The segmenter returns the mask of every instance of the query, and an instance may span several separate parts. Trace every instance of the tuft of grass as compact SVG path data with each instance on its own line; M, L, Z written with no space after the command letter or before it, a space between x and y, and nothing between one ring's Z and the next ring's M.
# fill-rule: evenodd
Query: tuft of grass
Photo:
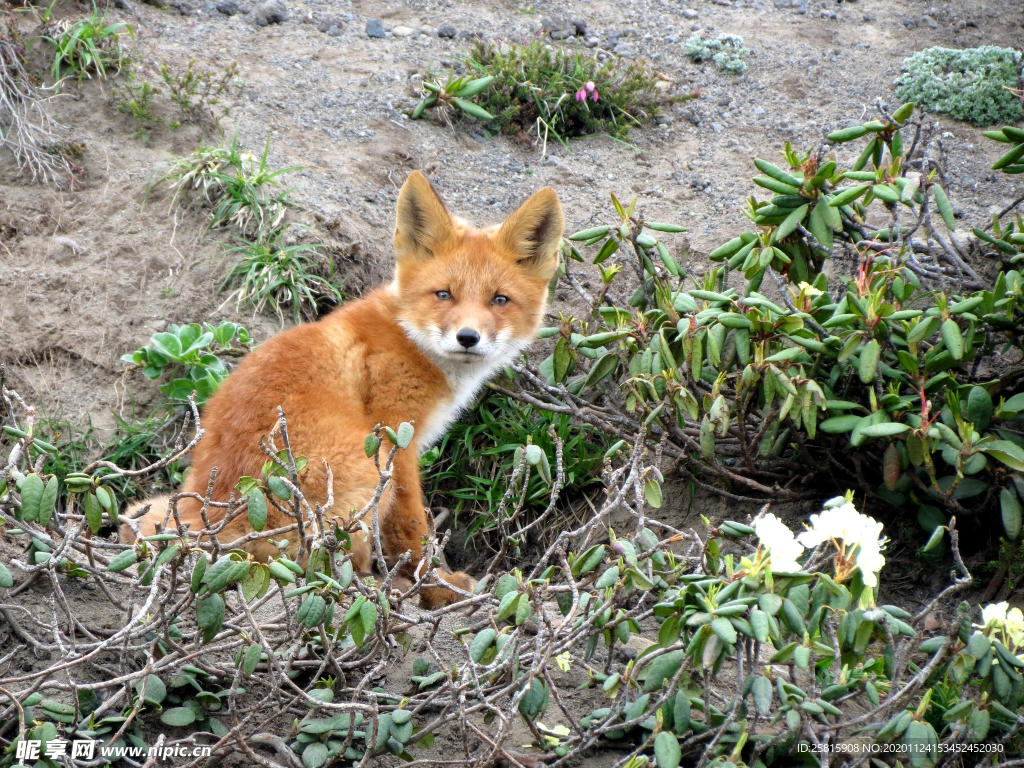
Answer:
M237 93L242 86L242 82L238 77L238 64L234 61L221 72L198 68L194 58L189 61L185 71L176 71L164 62L160 69L160 76L167 90L169 100L178 107L185 121L194 122L207 115L218 126L221 119L229 114L229 106L222 104L222 99L233 92Z
M703 40L700 36L695 34L684 43L684 52L694 63L701 63L710 60L723 72L739 75L744 73L746 69L746 63L742 60L750 54L750 49L743 47L743 40L740 36L728 34L721 34L713 39Z
M303 317L314 320L325 305L332 307L343 301L343 292L332 281L334 277L332 261L323 255L318 244L305 244L283 245L284 229L252 242L241 240L238 246L226 250L225 253L238 255L238 260L228 274L220 290L236 286L229 299L236 299L236 307L251 306L257 313L269 306L283 320L282 307L290 306L296 323Z
M454 511L456 521L464 510L475 516L468 529L467 538L496 531L499 523L496 513L514 467L516 450L531 441L546 453L550 466L555 467L555 446L551 433L552 429L563 442L563 454L566 482L563 497L599 480L606 439L597 431L585 425L574 423L566 415L537 410L501 395L493 394L484 399L471 415L452 426L438 445L423 454L421 464L425 469L427 492L456 500ZM526 516L544 511L549 501L550 487L536 471L531 477L524 506Z
M79 81L91 77L94 72L102 78L106 77L108 69L120 70L129 57L121 39L126 35L134 39L134 31L131 26L123 22L107 23L105 13L101 14L94 5L93 13L74 22L63 20L52 23L49 35L44 35L43 39L53 44L55 49L51 72L55 79L60 79L63 68L77 76Z
M526 45L477 43L465 59L466 65L480 77L494 77L490 88L475 100L476 104L494 117L493 124L502 131L513 134L527 134L534 131L546 140L549 135L561 142L587 134L606 133L618 139L625 139L631 127L640 125L657 117L664 102L655 86L657 75L644 63L611 57L601 63L589 50L577 45L552 47L539 40ZM577 98L583 88L587 98ZM587 91L588 83L594 87Z
M1017 66L1022 54L1014 49L994 46L984 46L960 50L937 47L928 48L916 53L903 61L904 72L897 81L896 94L902 101L911 101L930 112L944 113L978 126L985 126L1000 123L1014 123L1022 118L1022 102L1020 97Z
M295 167L273 170L268 166L269 135L262 156L258 158L239 149L237 131L229 147L200 147L188 156L175 160L170 169L150 186L149 192L162 183L169 183L172 192L171 207L191 204L202 205L211 209L210 228L222 226L234 226L245 236L264 237L278 228L290 203L287 199L288 189L277 191L281 184L279 176L299 168Z

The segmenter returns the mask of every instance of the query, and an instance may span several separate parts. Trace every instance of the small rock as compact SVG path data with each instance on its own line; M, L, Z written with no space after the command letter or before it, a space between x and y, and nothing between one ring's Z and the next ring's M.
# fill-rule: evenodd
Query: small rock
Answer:
M338 17L330 16L321 19L317 25L318 30L323 33L328 33L333 27L339 30L344 27L344 20Z
M698 17L700 13L696 10L688 8L682 10L682 14L685 18L690 19L694 19Z
M939 25L935 19L928 15L922 15L921 19L929 28L934 29L938 29Z
M129 10L130 7L126 0L114 0L114 5L118 8L124 10Z
M576 36L580 36L585 37L587 33L587 22L582 19L570 19L570 23L574 25L576 32Z
M722 125L718 123L712 123L711 127L714 132L717 133L721 133L724 129Z
M753 108L752 112L756 115L762 115L766 112L765 111L763 107L758 106L758 107Z
M633 45L627 42L618 42L612 50L612 53L623 58L632 58L635 54L635 49Z
M863 20L865 23L869 23L874 22L875 18L869 14L863 14Z
M173 8L179 12L183 16L192 14L192 8L187 3L181 2L170 2L169 7Z
M912 18L902 18L902 24L908 29L913 29L917 27L917 20Z
M542 31L546 31L551 38L555 40L562 40L575 37L577 33L576 26L573 22L567 19L559 17L553 18L546 18L542 20Z
M216 9L215 4L211 0L207 0L201 4L202 11L208 13L213 13Z
M472 39L484 39L484 34L478 31L463 30L458 33L458 38L467 40Z
M337 25L332 25L326 32L327 36L337 37L341 35L341 31Z
M445 23L440 25L437 31L438 37L450 39L456 37L457 33L455 26L449 23Z
M733 7L733 3L728 0L713 0L714 4L725 7Z
M382 39L386 37L386 33L382 21L378 19L371 19L366 22L365 32L368 37L378 39Z
M392 34L396 37L409 37L414 34L415 30L407 26L400 25L392 28Z
M226 0L216 5L216 10L224 15L231 16L237 15L239 12L239 5L233 0Z
M593 48L598 46L600 42L600 38L594 36L584 38L584 46L588 48Z
M266 26L270 24L278 24L287 21L291 15L284 1L285 0L267 0L259 4L253 11L255 21L258 26Z

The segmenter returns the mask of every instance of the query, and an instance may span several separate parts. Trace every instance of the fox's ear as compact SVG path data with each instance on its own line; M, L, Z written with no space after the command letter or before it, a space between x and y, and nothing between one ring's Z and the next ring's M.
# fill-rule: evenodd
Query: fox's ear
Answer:
M453 219L423 173L413 170L401 190L397 202L397 218L394 240L397 258L432 254L438 246L454 235Z
M520 265L540 271L547 280L553 275L557 265L557 252L564 231L564 216L561 204L554 190L545 186L530 198L503 223L498 236L504 246L518 255Z

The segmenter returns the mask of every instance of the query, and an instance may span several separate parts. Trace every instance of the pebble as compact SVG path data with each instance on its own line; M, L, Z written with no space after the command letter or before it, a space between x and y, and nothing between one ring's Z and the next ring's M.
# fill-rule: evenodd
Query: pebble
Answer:
M935 19L928 15L922 15L921 19L929 28L933 29L937 29L939 26Z
M396 37L408 37L412 36L416 31L408 26L400 25L392 28L392 34Z
M712 123L711 127L714 132L717 133L721 133L724 129L722 125L718 123Z
M207 13L211 13L215 11L216 7L214 3L210 0L206 0L201 6L202 10Z
M632 58L635 54L635 48L631 43L625 42L617 42L612 51L612 53L623 58Z
M454 25L448 23L444 23L439 26L437 33L438 37L443 38L454 38L457 34L457 30Z
M765 113L765 109L762 107L758 106L758 107L753 108L752 112L756 115L762 115Z
M253 12L255 21L258 26L266 26L270 24L278 24L288 20L291 15L284 1L282 0L266 0L255 7Z
M216 5L216 10L222 14L228 16L233 16L239 14L239 7L237 3L232 0L226 0Z
M696 10L688 8L682 10L682 14L685 18L690 19L694 19L698 17L700 13Z
M341 31L337 25L331 25L326 32L327 35L333 37L337 37L341 35Z
M329 33L332 28L340 30L344 27L344 20L338 17L329 16L323 18L319 21L317 26L319 31L323 33Z
M386 33L382 21L378 19L371 19L366 22L365 32L368 37L378 39L382 39L386 37Z

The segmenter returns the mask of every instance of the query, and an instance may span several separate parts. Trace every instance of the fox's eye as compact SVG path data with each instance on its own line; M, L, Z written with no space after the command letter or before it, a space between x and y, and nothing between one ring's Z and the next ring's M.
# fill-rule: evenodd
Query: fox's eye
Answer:
M453 296L449 292L444 290L434 292L439 300L445 301L449 301L453 299Z
M501 295L496 295L492 301L492 304L499 306L505 306L509 301L508 297Z

